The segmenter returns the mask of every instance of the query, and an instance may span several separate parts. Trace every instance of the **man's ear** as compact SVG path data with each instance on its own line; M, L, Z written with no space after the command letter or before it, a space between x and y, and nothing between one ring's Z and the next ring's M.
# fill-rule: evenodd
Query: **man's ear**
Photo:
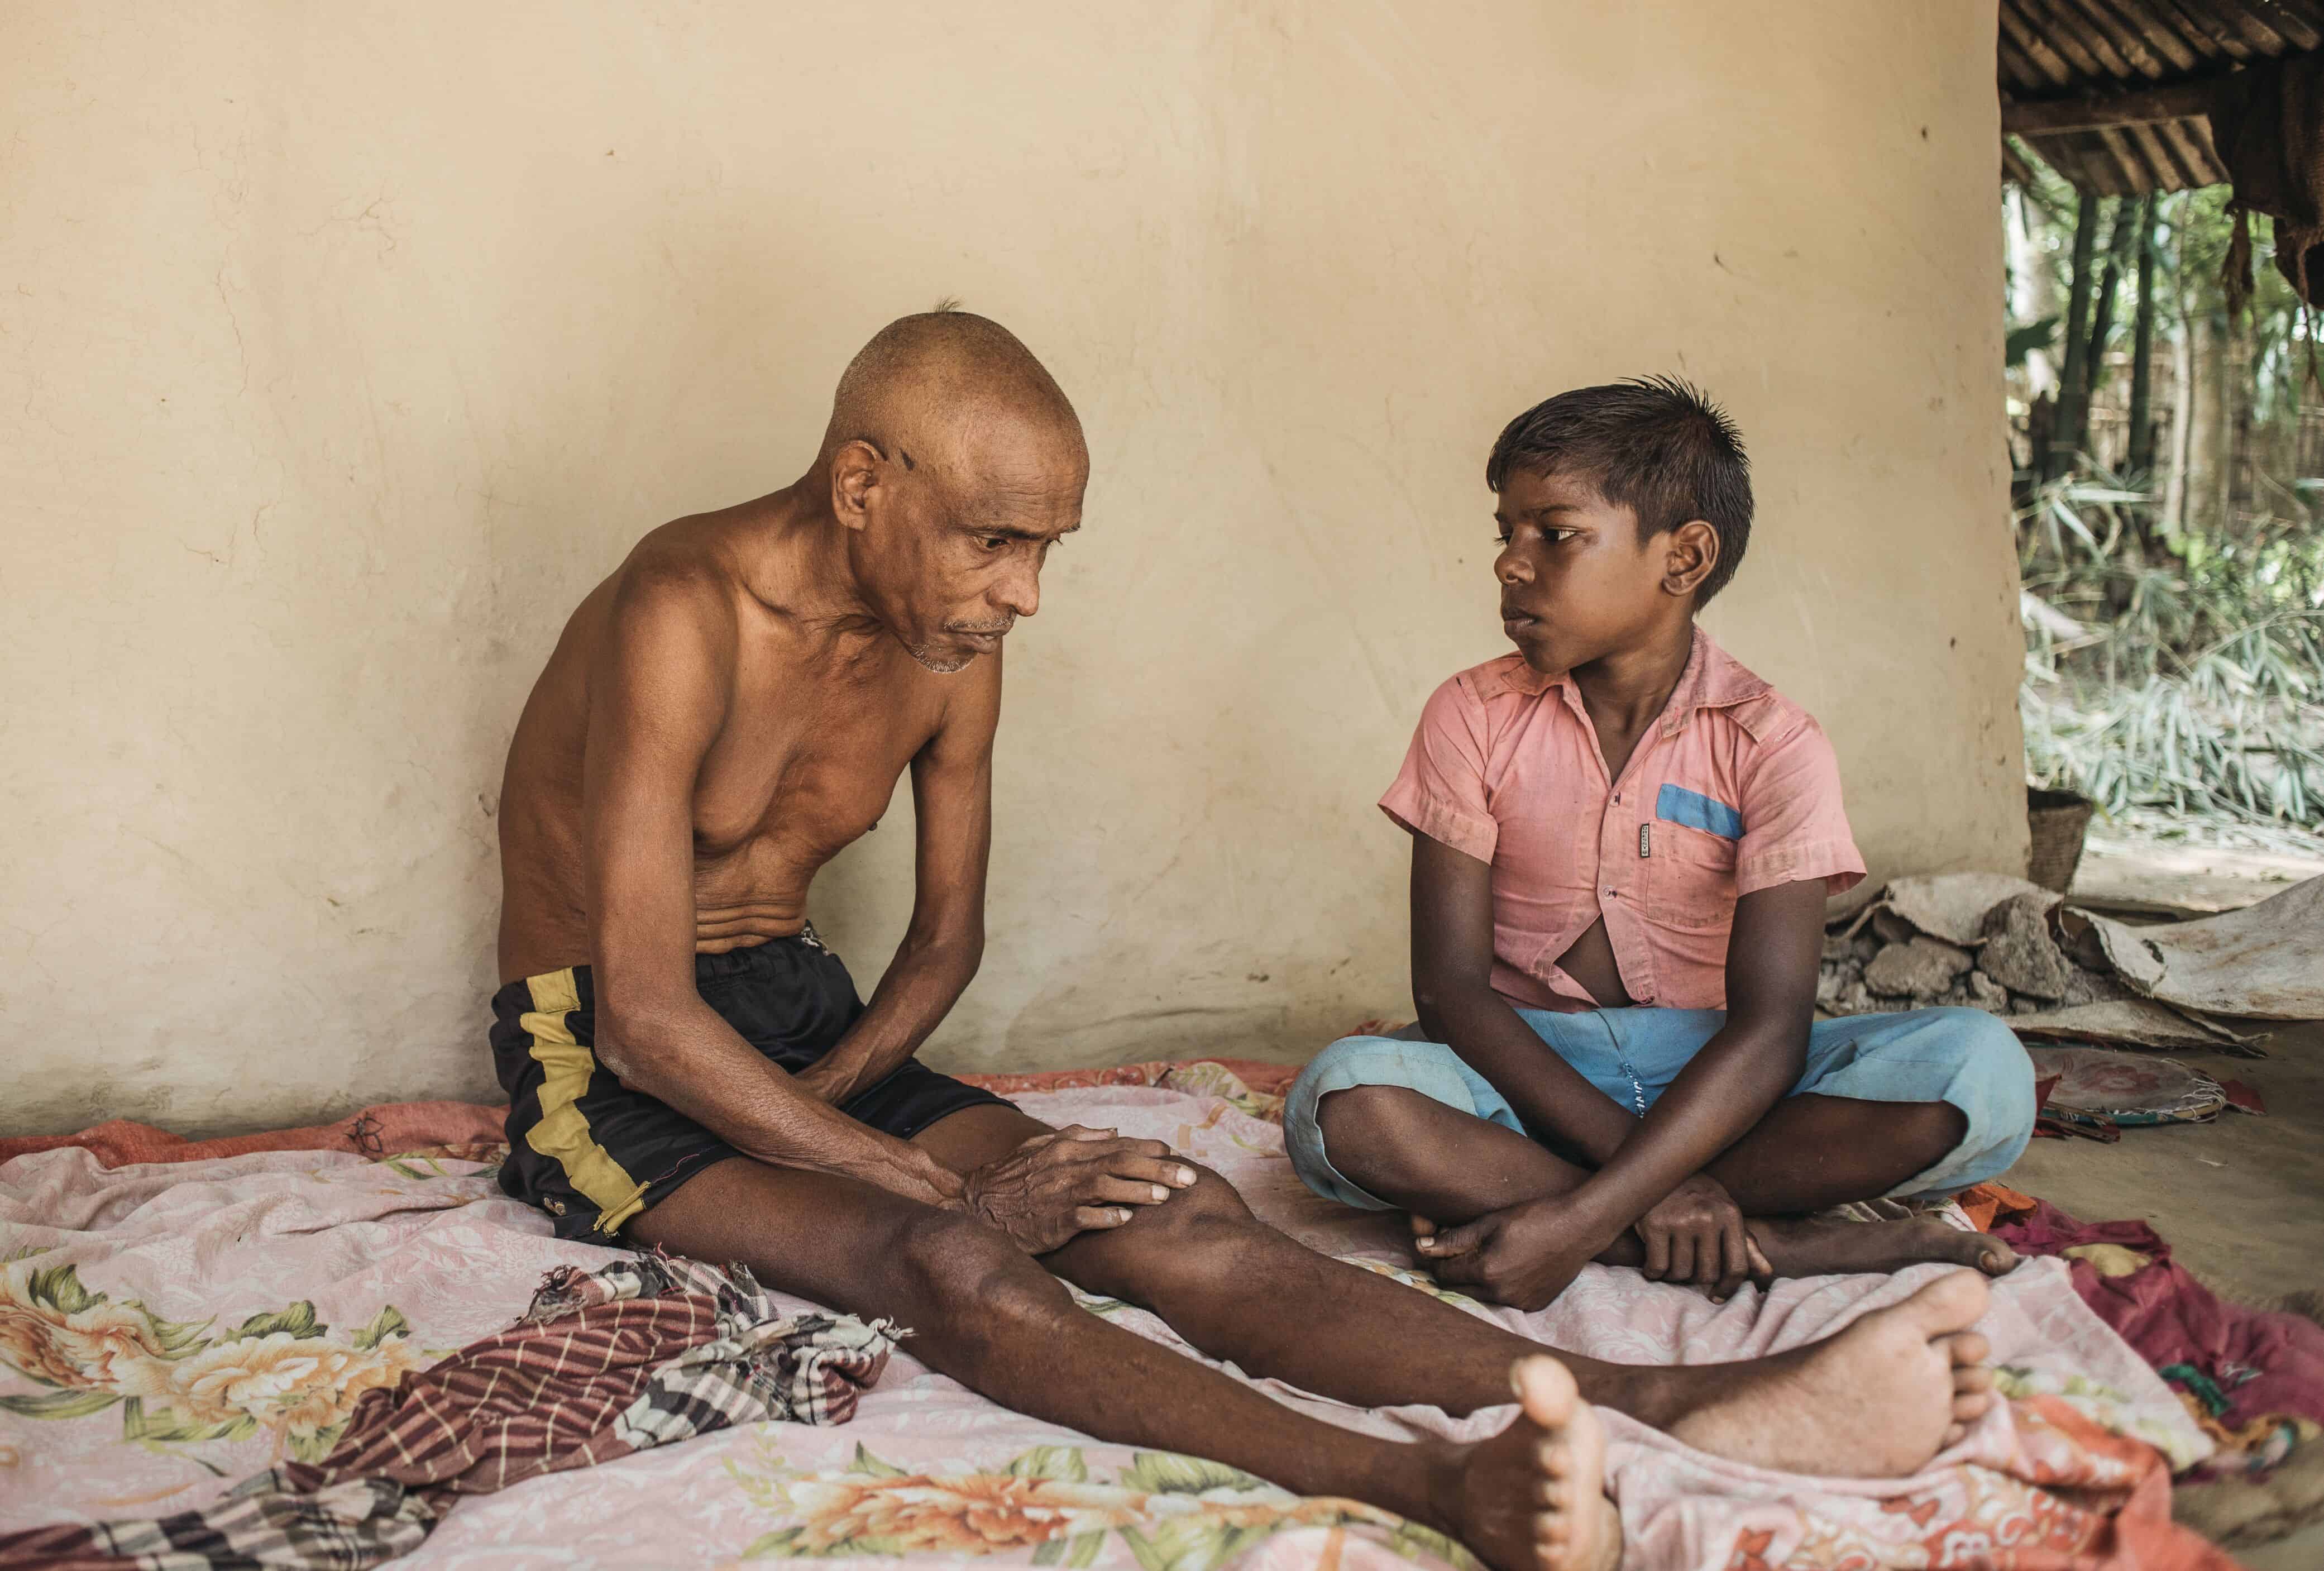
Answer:
M856 439L843 444L834 453L831 462L831 504L835 515L844 527L861 531L867 524L871 494L881 485L880 466L883 455L867 439Z
M1692 519L1671 531L1662 586L1665 592L1677 597L1693 593L1718 566L1720 542L1716 531L1705 521Z

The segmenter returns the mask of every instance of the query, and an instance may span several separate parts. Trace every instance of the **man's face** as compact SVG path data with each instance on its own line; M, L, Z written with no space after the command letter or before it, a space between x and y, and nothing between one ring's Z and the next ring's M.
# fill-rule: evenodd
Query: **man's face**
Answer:
M1673 537L1665 532L1642 543L1634 510L1607 502L1591 479L1518 471L1506 476L1494 517L1503 545L1494 562L1506 633L1534 670L1558 674L1642 642L1672 605L1665 584Z
M957 672L980 654L995 653L1017 619L1038 613L1040 571L1052 545L1079 527L1087 467L1078 433L991 421L956 451L914 451L900 443L881 462L881 483L864 498L865 526L858 535L856 574L881 618L918 663L936 672Z

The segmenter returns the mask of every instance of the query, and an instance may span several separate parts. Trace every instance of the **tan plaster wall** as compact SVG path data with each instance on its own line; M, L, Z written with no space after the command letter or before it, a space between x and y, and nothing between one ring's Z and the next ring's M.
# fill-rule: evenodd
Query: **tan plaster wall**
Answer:
M800 468L846 356L880 322L950 293L1017 328L1080 402L1096 461L1085 530L1052 565L1043 615L1011 644L986 970L928 1054L937 1065L1020 1067L1203 1052L1296 1055L1367 1012L1405 1006L1404 843L1371 808L1433 684L1498 650L1480 461L1500 422L1550 390L1642 370L1683 370L1729 402L1757 456L1761 532L1714 630L1827 723L1875 871L2014 864L2022 853L2012 563L2002 521L1993 0L1310 5L792 4L7 5L0 79L0 1131L52 1129L116 1114L200 1132L317 1116L378 1098L493 1095L480 1025L492 976L495 789L505 735L567 610L647 526L770 489ZM827 875L816 913L870 986L908 907L908 808Z

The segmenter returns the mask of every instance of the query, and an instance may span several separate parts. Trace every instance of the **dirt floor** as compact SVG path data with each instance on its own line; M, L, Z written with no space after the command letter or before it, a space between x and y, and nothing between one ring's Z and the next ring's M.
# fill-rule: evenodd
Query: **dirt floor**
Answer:
M2324 842L2312 853L2303 854L2282 848L2238 847L2144 840L2122 832L2104 832L2093 827L2073 883L2073 894L2083 899L2120 901L2128 904L2152 903L2200 912L2239 908L2324 873Z
M2262 1118L2230 1113L2208 1124L2131 1129L2113 1146L2080 1140L2037 1140L2004 1181L2085 1220L2145 1219L2172 1245L2176 1258L2221 1297L2260 1307L2279 1308L2299 1294L2324 1295L2324 1023L2274 1027L2262 1059L2181 1052L2170 1056L2216 1077L2241 1079L2259 1091L2268 1110ZM2137 863L2136 852L2110 850L2091 876L2077 879L2076 892L2102 888L2196 906L2195 889L2173 892L2171 876L2202 878L2203 907L2242 905L2282 889L2282 879L2255 879L2245 866L2175 869ZM2177 1514L2217 1537L2227 1537L2284 1503L2286 1493L2324 1508L2324 1455L2296 1456L2278 1471L2273 1501L2240 1483L2180 1491ZM2235 1551L2250 1571L2314 1571L2324 1565L2324 1521L2274 1542Z

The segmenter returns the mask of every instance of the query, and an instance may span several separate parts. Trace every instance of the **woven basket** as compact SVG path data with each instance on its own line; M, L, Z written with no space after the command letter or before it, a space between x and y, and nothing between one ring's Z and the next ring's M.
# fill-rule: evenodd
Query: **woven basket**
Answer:
M2095 811L2095 803L2075 793L2028 787L2027 795L2031 847L2027 877L2039 885L2062 893L2070 888L2083 851L2088 825Z

